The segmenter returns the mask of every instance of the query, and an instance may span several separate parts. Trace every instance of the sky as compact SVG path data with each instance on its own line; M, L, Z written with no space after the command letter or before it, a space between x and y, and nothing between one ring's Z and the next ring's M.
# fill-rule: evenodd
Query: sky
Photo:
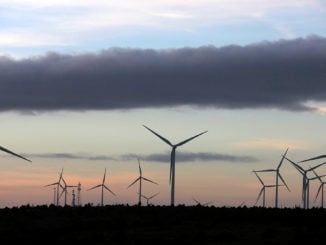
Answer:
M296 162L312 157L325 154L324 128L326 116L326 84L326 2L321 0L291 0L285 1L245 0L240 1L208 0L100 1L79 1L0 0L0 104L1 146L30 159L31 163L4 153L0 153L0 208L24 205L40 205L53 203L54 188L44 186L56 182L62 169L64 178L69 185L82 184L81 200L83 204L91 203L97 205L100 201L100 189L86 190L101 183L105 168L107 172L107 185L117 196L105 193L104 204L137 204L138 187L126 187L138 177L138 158L142 164L143 176L160 184L144 183L143 194L149 196L159 193L151 202L157 205L170 205L169 164L171 147L143 127L145 125L175 144L204 131L208 132L178 148L176 155L176 204L195 205L194 199L220 206L254 205L261 186L252 170L276 168L285 150L289 147L288 157ZM302 178L289 162L284 161L281 172L291 191L280 186L280 207L300 207ZM320 206L320 199L314 202L319 183L313 180L310 191L312 206ZM266 189L267 206L274 206L274 189ZM266 184L274 184L275 175L260 174ZM304 168L321 163L320 159L301 163ZM319 174L326 174L326 166L317 169ZM71 203L71 189L67 201Z

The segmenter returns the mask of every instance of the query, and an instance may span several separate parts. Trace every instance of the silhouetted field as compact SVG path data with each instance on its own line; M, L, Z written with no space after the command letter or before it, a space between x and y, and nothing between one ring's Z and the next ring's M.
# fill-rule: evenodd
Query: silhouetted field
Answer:
M223 207L219 208L198 206L178 206L173 208L164 206L150 206L146 207L115 205L116 206L95 207L88 205L81 207L70 207L40 206L32 207L27 205L19 208L8 208L0 209L0 238L1 244L25 243L34 244L76 244L80 243L87 244L213 244L301 244L305 242L320 244L324 244L326 236L326 211L322 209L312 209L308 210L298 209L280 209L248 208L244 207L238 208Z

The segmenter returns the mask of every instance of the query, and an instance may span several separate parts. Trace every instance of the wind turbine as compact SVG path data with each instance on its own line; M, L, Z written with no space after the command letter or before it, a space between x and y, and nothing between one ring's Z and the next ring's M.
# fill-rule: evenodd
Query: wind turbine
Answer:
M106 167L105 170L103 178L102 183L93 187L89 189L88 190L88 191L96 188L101 187L101 206L103 206L103 200L104 192L104 188L109 191L109 192L115 196L117 195L111 191L104 183L105 183L106 173Z
M57 196L56 197L56 206L60 205L59 204L59 189L61 185L61 183L63 172L63 167L62 170L60 174L59 175L59 180L57 182L43 186L45 187L52 186L56 186L57 190L56 192Z
M18 154L13 152L8 149L1 146L0 145L0 150L4 152L8 153L12 155L25 160L29 162L33 162L32 161Z
M64 185L62 186L60 182L60 185L62 189L62 191L60 197L63 195L64 192L64 206L66 206L67 202L67 198L68 190L66 189L70 188L79 187L77 186L71 185L67 185L67 184L63 177L62 176L62 180Z
M282 158L276 169L257 170L254 172L275 172L276 174L276 181L275 188L276 186L275 195L275 208L278 208L278 203L279 183L279 179L281 180L288 190L289 192L290 190L285 181L281 175L280 172L280 168L288 151L288 147L287 149L282 157Z
M149 197L148 197L144 195L140 195L145 199L146 199L147 203L147 207L149 204L149 200L150 200L155 197L159 194L159 192L155 194Z
M326 183L326 182L321 179L322 176L320 176L315 172L317 171L313 170L314 173L320 182L320 186L319 186L315 200L316 201L320 192L321 192L321 207L324 208L324 186Z
M193 199L196 203L197 205L202 206L206 206L214 202L210 201L212 202L208 202L201 204L201 202L200 202L194 198Z
M142 189L142 180L144 180L152 183L158 185L157 183L153 181L142 176L142 170L141 168L139 159L136 160L138 160L139 170L139 177L128 186L127 189L133 185L138 181L139 181L139 190L138 195L139 193L139 198L138 205L141 206Z
M149 128L147 126L143 125L144 127L159 138L167 144L172 148L171 154L170 169L170 174L171 194L171 206L174 206L175 194L175 156L177 147L181 146L194 139L207 132L209 131L205 131L201 133L187 139L176 144L172 144L169 140L160 135Z
M266 188L276 187L276 185L265 185L265 184L256 172L257 171L253 171L254 175L255 174L259 181L262 185L262 187L259 193L255 203L254 205L256 205L262 195L263 195L263 207L265 207L266 193L265 194Z
M326 162L324 162L308 169L304 169L299 165L288 158L284 156L286 160L287 160L301 173L303 177L302 192L302 201L304 210L309 208L309 181L312 180L307 177L307 173L314 170L319 167L325 164L326 164ZM317 178L313 178L311 179L315 179ZM300 161L303 162L305 161Z

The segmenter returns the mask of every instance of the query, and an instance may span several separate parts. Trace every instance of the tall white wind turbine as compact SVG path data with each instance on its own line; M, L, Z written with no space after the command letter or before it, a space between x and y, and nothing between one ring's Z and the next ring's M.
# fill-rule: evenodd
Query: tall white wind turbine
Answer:
M209 132L207 131L205 131L201 133L187 139L176 144L172 144L169 140L160 135L149 128L147 126L143 125L144 127L155 135L167 144L172 148L171 154L170 169L170 174L171 194L171 206L174 206L175 200L175 156L177 147L181 146L194 139L205 133Z
M61 186L61 182L63 173L63 167L62 170L60 174L59 175L59 179L58 181L51 184L45 185L44 187L52 186L56 186L56 206L60 205L59 204L59 190Z
M288 158L284 156L286 160L290 162L299 172L302 176L303 177L302 186L302 201L304 210L309 208L309 183L311 179L310 180L307 176L307 173L316 169L321 166L326 164L326 162L324 162L308 169L305 169L303 168L299 165ZM317 178L312 178L315 179ZM303 162L302 160L301 162Z
M93 187L87 190L91 190L96 188L101 187L101 206L103 206L104 188L105 189L115 196L117 195L111 191L105 184L106 174L106 167L105 170L103 178L102 183Z
M275 187L276 187L275 192L275 208L278 208L279 198L279 178L286 187L287 188L289 192L290 190L288 186L280 173L280 168L288 151L288 149L287 149L282 157L282 158L276 169L271 169L259 170L255 170L255 172L275 172L276 176L276 180Z
M265 207L266 201L266 188L269 188L276 187L276 185L265 185L265 184L259 176L256 171L253 171L254 175L255 174L259 181L262 185L262 187L259 193L255 203L254 205L256 205L258 202L261 196L262 196L263 200L262 199L263 205L263 207Z
M138 205L141 206L142 189L142 180L153 183L154 184L158 185L157 183L153 181L142 176L142 170L141 168L139 159L136 160L138 160L139 170L139 177L130 184L127 188L127 189L133 185L138 181L139 181L139 193L138 191L139 196Z
M32 161L18 154L13 152L8 149L1 146L0 145L0 150L4 152L8 153L12 155L27 161L30 162Z

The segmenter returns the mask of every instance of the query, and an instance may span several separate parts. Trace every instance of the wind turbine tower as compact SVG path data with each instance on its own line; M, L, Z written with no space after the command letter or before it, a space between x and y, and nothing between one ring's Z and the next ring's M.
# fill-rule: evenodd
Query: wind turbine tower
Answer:
M288 151L288 149L287 149L282 157L282 158L276 169L272 169L258 170L255 171L256 173L261 172L275 172L276 176L276 181L275 188L276 186L275 193L275 208L278 208L279 198L279 179L281 180L288 190L289 192L290 190L285 181L280 173L280 168Z
M141 206L142 189L142 180L150 182L154 184L158 185L157 183L153 181L142 176L142 170L141 168L139 159L138 158L139 172L139 177L128 186L127 189L133 185L138 181L139 181L139 190L138 195L139 193L138 205Z
M79 181L77 189L77 206L81 206L81 184Z
M62 170L60 174L59 175L59 179L58 181L51 184L45 185L44 187L52 186L56 186L56 206L59 206L59 190L61 186L61 182L63 173L63 167Z
M262 185L262 187L256 200L255 205L256 205L259 200L261 196L262 194L263 196L263 207L265 207L266 201L266 188L276 187L276 185L265 185L265 184L261 178L259 176L256 171L253 171L254 175L255 174L259 181Z
M303 177L302 186L302 201L304 210L309 208L309 181L313 179L316 179L317 177L309 179L307 176L307 173L316 169L321 166L326 164L326 162L324 162L308 169L304 169L299 165L288 158L286 156L285 159L291 163L298 171L302 176ZM300 161L303 162L310 160L309 158L308 160Z
M160 193L157 193L153 195L149 197L148 197L144 195L141 196L145 199L146 199L147 205L148 206L149 205L149 201L158 195Z
M201 133L187 139L176 144L172 144L169 140L165 138L149 128L147 126L143 125L144 127L159 138L167 144L172 148L171 154L170 169L170 174L171 194L171 206L174 206L175 200L175 159L176 151L177 147L181 146L198 137L203 134L208 132L209 131L205 131Z
M103 178L102 183L93 187L87 190L91 190L96 188L101 187L101 206L103 206L104 190L105 189L115 196L117 195L111 191L105 184L106 174L106 168L104 174Z

